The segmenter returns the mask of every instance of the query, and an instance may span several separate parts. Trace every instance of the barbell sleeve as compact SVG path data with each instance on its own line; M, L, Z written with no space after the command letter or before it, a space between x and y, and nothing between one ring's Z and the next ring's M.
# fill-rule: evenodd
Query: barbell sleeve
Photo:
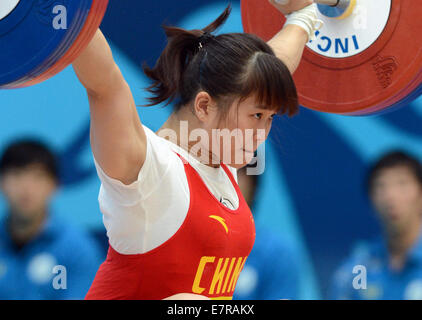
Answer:
M340 0L314 0L315 3L326 5L333 6L337 6L340 2Z

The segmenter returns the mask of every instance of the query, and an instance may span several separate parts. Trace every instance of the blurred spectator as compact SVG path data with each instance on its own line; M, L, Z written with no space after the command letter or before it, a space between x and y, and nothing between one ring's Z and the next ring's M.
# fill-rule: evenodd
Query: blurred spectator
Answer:
M422 207L422 166L418 160L410 155L399 151L395 151L385 155L370 169L367 184L369 197L381 223L382 231L382 236L360 245L351 255L335 274L332 285L330 299L369 299L373 300L384 299L400 300L405 299L422 299L422 244L421 229Z
M289 242L280 235L256 223L256 239L252 250L239 277L234 294L233 299L242 300L266 300L295 299L299 299L299 290L300 284L298 256L293 247ZM255 219L258 214L254 209L255 203L255 197L258 186L259 175L246 175L246 168L243 168L238 171L238 183Z
M0 160L0 186L7 204L7 211L0 223L0 299L83 299L90 286L100 263L100 255L95 242L81 231L56 218L49 210L50 201L59 185L58 170L54 155L40 142L29 140L23 140L14 143L7 148Z

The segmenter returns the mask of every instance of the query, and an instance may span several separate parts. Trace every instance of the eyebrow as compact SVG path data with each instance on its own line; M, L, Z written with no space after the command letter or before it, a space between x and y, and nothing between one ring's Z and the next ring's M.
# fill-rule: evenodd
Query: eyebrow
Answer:
M260 110L271 111L275 114L277 114L277 111L272 109L267 108L269 107L263 106L259 105L261 106L255 106L255 108Z
M268 110L268 108L266 106L262 105L255 105L254 107L258 109Z

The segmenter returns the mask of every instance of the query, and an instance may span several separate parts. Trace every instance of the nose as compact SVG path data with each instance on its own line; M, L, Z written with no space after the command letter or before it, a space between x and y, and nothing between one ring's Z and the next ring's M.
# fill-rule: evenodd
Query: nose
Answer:
M383 193L379 199L380 202L384 204L382 205L386 208L390 208L395 207L398 205L399 201L397 191L390 187L391 188L386 188Z

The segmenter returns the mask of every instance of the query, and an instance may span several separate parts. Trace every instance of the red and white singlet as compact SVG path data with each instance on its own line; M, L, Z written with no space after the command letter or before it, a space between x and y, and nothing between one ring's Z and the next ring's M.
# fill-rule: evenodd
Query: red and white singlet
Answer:
M253 246L255 235L254 221L250 210L232 173L225 164L221 165L235 191L239 201L237 208L233 210L223 205L209 189L197 171L181 155L177 154L183 166L187 180L189 192L189 204L186 216L174 233L168 239L152 249L142 253L127 254L117 252L111 240L106 261L100 266L94 281L85 299L162 299L178 293L191 293L203 295L213 299L232 299L238 277ZM169 201L164 197L161 201Z

